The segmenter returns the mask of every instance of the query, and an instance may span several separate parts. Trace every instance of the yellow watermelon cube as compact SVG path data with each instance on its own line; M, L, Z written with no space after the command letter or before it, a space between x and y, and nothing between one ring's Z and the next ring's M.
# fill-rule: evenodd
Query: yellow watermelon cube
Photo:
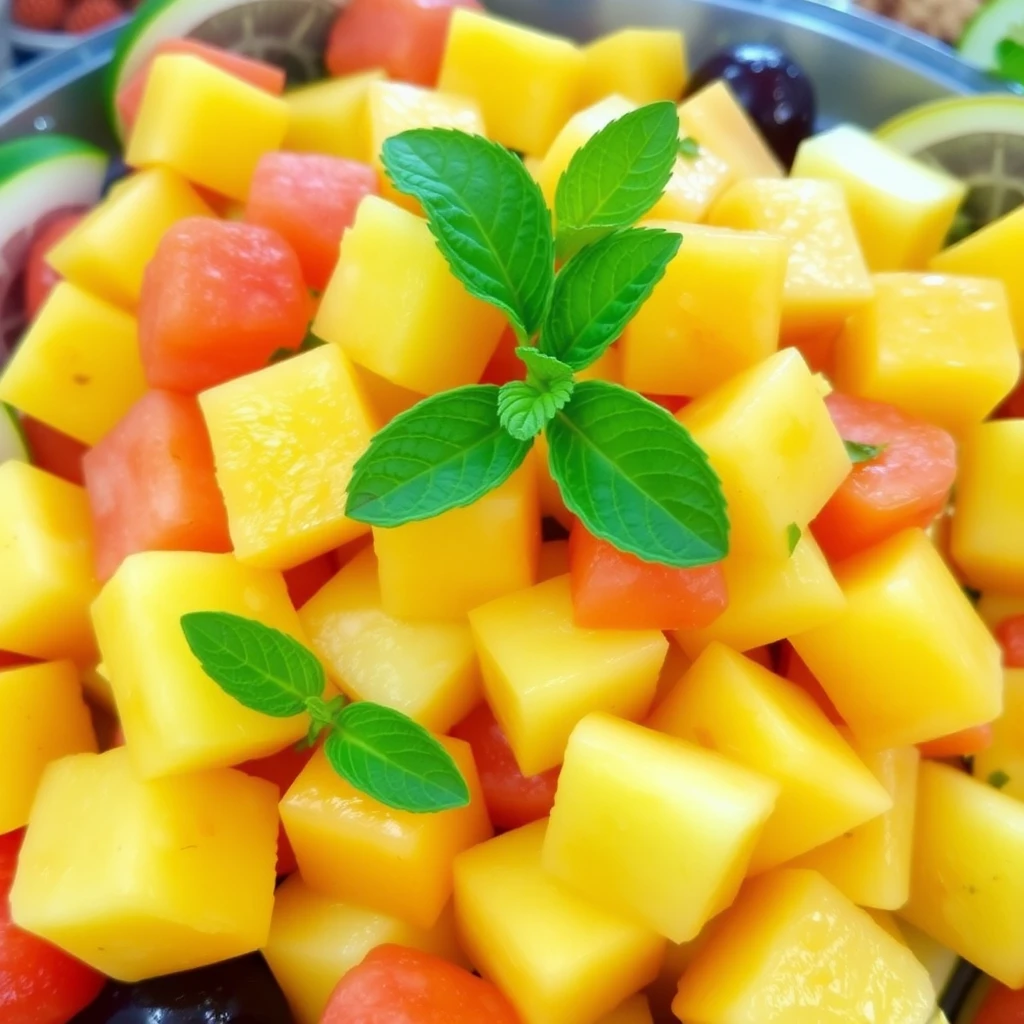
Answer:
M837 182L843 189L867 266L872 271L922 270L942 246L968 188L965 182L903 154L860 128L843 124L805 140L799 147L792 171L794 177Z
M94 622L105 669L114 693L127 745L138 773L145 778L231 765L269 755L307 735L309 717L275 718L244 707L209 678L187 644L180 622L183 614L201 611L220 611L251 618L306 642L280 573L244 566L231 555L178 552L148 552L129 556L104 588L93 607Z
M478 380L497 346L505 322L499 310L471 296L452 273L424 220L385 200L370 195L360 203L354 224L343 236L339 261L321 301L313 328L318 336L341 347L351 360L393 383L420 394L432 394Z
M585 61L582 52L571 41L499 19L481 11L460 7L454 10L438 84L439 91L473 99L479 106L491 138L512 149L538 156L544 154L567 119L579 107Z
M811 698L800 688L723 645L716 642L705 649L651 717L652 728L710 749L778 783L778 800L752 855L749 865L752 873L764 871L830 841L892 808L892 798Z
M341 978L373 949L383 944L394 944L423 950L467 967L456 940L453 913L447 908L432 929L420 929L387 914L346 903L312 889L295 873L277 889L268 940L261 951L285 996L298 1024L319 1024L330 995Z
M640 105L666 100L676 101L685 87L687 75L686 44L681 31L667 28L626 28L603 36L583 47L584 62L579 103L589 105L616 93Z
M991 746L974 754L973 774L979 779L997 787L1004 793L1019 800L1024 800L1024 668L1007 668L1004 672L1004 707L1002 715L992 723L993 736Z
M192 182L236 200L245 201L256 166L263 155L280 148L289 128L289 108L287 102L195 56L170 54L157 57L150 70L144 95L126 150L125 161L134 168L168 167Z
M642 923L677 944L694 938L709 919L730 904L736 895L781 789L769 778L692 745L604 714L590 714L574 728L565 755L543 849L543 866L565 884L597 904Z
M65 281L55 287L0 376L0 400L89 446L94 444L113 428L146 389L139 352L137 321L132 315Z
M776 1024L818 1024L827 1020L895 1024L930 1024L935 1013L936 996L927 973L907 949L815 871L784 868L749 882L681 978L673 1011L680 1019L697 1024L726 1024L770 1021Z
M759 233L733 231L674 222L652 221L643 225L681 234L684 241L654 291L622 333L623 380L626 386L642 393L698 397L773 354L777 350L789 245L780 238Z
M643 994L637 994L627 1000L609 1014L601 1017L597 1024L653 1024L653 1019L647 996Z
M760 178L741 181L731 187L714 206L708 219L712 224L744 230L757 230L779 235L792 244L786 277L782 318L782 336L785 343L803 345L814 362L822 361L847 317L868 303L874 291L855 232L847 202L840 186L834 182L793 179Z
M500 836L461 854L455 861L455 913L462 947L481 974L500 986L525 1024L592 1024L656 977L665 945L663 938L632 918L619 916L579 896L546 871L541 860L547 822L540 821Z
M957 566L972 585L981 589L1017 593L1024 592L1024 494L1024 419L1009 419L983 423L969 432L960 446L955 509L952 521L951 550Z
M358 554L300 610L300 620L314 650L323 659L343 691L353 700L369 700L401 711L429 729L443 733L469 713L482 697L479 672L471 631L466 623L409 622L389 616L382 607L376 557L371 549Z
M72 662L60 661L0 670L0 745L5 753L0 768L0 835L25 826L43 771L49 763L69 755L97 751L96 740L89 711L84 702L77 669Z
M501 596L530 587L536 580L540 541L540 519L536 471L529 458L506 482L469 506L453 509L435 517L390 528L373 527L374 546L378 560L381 606L387 614L401 620L464 622L467 614L476 607Z
M90 510L85 490L30 465L12 460L0 466L0 649L44 660L72 659L84 668L96 662L96 650L88 609L100 586L95 577Z
M923 761L920 768L910 898L899 915L1012 989L1024 986L1024 804L956 768L935 761Z
M457 854L491 837L492 831L469 744L442 736L441 743L452 756L470 787L469 805L428 815L392 809L353 787L336 773L320 748L282 799L279 812L304 880L313 890L352 904L380 911L421 929L433 929L452 893L452 863Z
M369 532L368 526L347 518L344 509L353 466L369 444L376 427L347 358L337 347L326 345L203 392L199 400L211 438L218 481L227 508L229 531L238 559L261 568L290 568Z
M48 252L47 261L64 278L110 302L132 310L138 305L145 268L155 254L159 243L168 229L183 218L215 215L188 183L173 171L158 166L130 176Z
M894 404L913 415L938 424L959 435L980 422L1012 391L1020 372L1020 359L1003 284L999 281L928 274L875 274L875 299L851 317L835 347L834 380L840 391Z
M45 771L32 811L11 894L11 915L18 926L52 943L116 980L130 982L202 966L257 950L266 943L274 897L277 830L275 786L228 768L144 782L134 772L127 750L119 748L100 755L82 754L55 762Z
M1000 714L1002 686L1000 649L938 553L921 530L908 530L838 565L834 571L847 600L845 609L833 621L791 638L795 647L860 742L876 748L902 746L934 739L992 721Z
M652 702L668 643L661 631L591 630L574 626L569 577L562 576L498 599L471 611L469 618L477 646L487 698L508 739L521 771L526 775L537 774L560 764L573 728L589 712L602 711L632 719L644 717Z
M721 480L730 515L730 552L780 559L789 554L789 528L792 523L803 530L817 514L850 471L850 462L814 377L800 353L787 348L739 374L681 410L677 417L707 454Z
M719 641L738 651L745 651L780 640L823 624L837 617L845 606L845 599L828 563L809 530L804 530L791 555L767 558L730 553L722 563L729 599L728 607L710 626L700 629L680 630L673 633L675 640L688 655L694 658L712 642Z
M372 83L382 80L386 76L382 70L377 69L320 81L288 91L284 97L289 113L288 127L282 148L288 151L317 153L368 162L371 154L368 102L369 90Z
M898 910L908 899L916 801L919 754L916 747L902 747L875 751L854 747L861 758L892 798L892 808L799 858L793 865L816 870L859 906L891 911Z

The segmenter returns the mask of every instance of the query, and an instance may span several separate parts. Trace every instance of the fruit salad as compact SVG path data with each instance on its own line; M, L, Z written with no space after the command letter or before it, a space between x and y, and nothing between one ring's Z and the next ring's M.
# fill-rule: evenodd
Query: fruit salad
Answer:
M195 0L149 0L122 38L107 84L119 158L67 136L41 135L0 146L0 326L9 351L0 388L0 1023L32 1024L1007 1024L1024 1019L1024 278L1024 207L961 230L970 184L850 123L816 132L814 85L788 56L758 40L694 63L678 30L631 27L583 44L493 17L474 0L360 0L295 25L293 60L198 38Z

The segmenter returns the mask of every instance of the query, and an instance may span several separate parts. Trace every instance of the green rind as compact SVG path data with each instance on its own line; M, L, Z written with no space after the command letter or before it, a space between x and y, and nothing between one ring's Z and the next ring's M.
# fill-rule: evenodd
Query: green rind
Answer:
M989 0L969 20L957 43L957 49L963 58L988 71L996 70L995 49L1000 40L1009 35L1015 25L1024 27L1024 11L1019 0Z
M74 156L91 157L105 165L108 157L99 148L73 137L55 134L47 134L23 138L0 144L0 188L24 172L50 160Z

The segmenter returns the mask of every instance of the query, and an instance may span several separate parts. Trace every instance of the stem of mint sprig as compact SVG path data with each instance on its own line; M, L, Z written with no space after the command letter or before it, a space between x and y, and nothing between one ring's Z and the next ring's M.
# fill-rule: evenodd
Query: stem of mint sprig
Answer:
M469 802L468 785L449 753L430 732L403 714L391 708L369 702L349 702L341 695L325 700L326 675L317 657L291 636L253 620L223 612L197 612L184 615L180 621L187 644L208 676L239 703L254 711L274 717L288 718L307 713L311 723L304 745L311 746L324 736L324 753L334 770L354 787L391 808L418 813L430 813L466 806Z
M662 196L680 152L678 113L672 103L659 102L634 110L604 127L576 152L557 185L554 207L557 232L540 189L517 156L488 139L446 129L417 129L387 139L382 149L382 164L397 190L418 199L442 255L469 293L503 311L517 336L526 378L502 385L471 385L426 398L379 430L354 468L345 508L349 518L388 529L471 504L507 480L528 456L537 433L545 430L551 472L566 505L592 534L643 560L690 568L721 560L728 552L728 520L721 485L705 454L681 424L660 406L621 386L600 381L578 381L574 375L600 358L646 301L683 243L678 232L634 225Z

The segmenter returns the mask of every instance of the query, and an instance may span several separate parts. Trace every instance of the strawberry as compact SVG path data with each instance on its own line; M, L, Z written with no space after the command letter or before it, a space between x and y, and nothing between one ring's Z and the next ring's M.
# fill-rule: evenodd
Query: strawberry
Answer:
M63 21L68 5L66 0L14 0L13 4L12 17L15 24L23 28L41 31L51 31L59 28Z
M122 17L124 12L121 6L114 0L78 0L66 16L64 22L64 30L70 33L80 34L90 32L113 20Z

